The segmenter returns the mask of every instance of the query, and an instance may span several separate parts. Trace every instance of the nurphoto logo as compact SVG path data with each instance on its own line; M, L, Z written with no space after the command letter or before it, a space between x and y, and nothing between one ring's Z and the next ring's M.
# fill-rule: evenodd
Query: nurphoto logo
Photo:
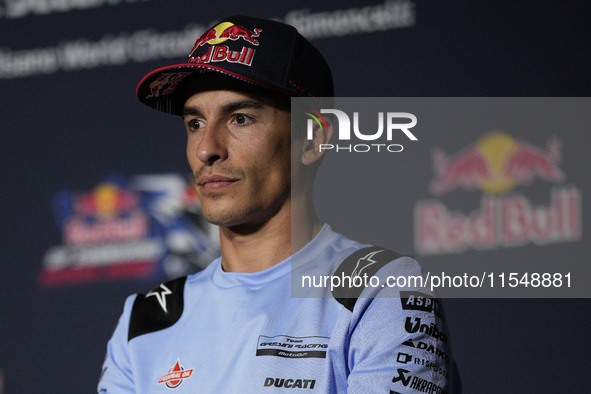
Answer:
M307 121L307 140L313 139L315 129L326 130L330 122L321 114L334 114L334 123L338 124L338 142L350 142L355 139L373 143L343 144L319 144L319 151L330 150L337 152L390 152L394 153L403 151L403 145L396 143L391 143L395 134L402 132L410 141L418 141L417 137L409 130L417 125L417 118L414 114L406 112L377 112L377 131L360 128L360 117L359 112L353 112L353 122L344 111L337 109L320 109L320 112L308 107L304 113L310 117Z

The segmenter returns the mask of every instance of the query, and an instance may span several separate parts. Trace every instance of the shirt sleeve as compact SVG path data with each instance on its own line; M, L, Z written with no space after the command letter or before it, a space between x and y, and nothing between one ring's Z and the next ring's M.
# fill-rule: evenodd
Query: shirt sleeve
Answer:
M112 336L107 345L107 351L97 389L99 393L135 393L134 383L131 364L128 349L128 333L130 316L134 301L136 296L129 296L125 303L124 309L117 326Z
M384 266L376 275L378 280L367 286L353 308L350 325L350 340L347 352L347 366L349 370L347 381L347 391L354 393L452 393L453 363L445 320L440 301L430 292L422 286L408 286L410 278L421 275L419 264L411 258L403 257ZM406 286L401 288L393 285L392 278L406 277ZM402 279L398 281L402 285Z

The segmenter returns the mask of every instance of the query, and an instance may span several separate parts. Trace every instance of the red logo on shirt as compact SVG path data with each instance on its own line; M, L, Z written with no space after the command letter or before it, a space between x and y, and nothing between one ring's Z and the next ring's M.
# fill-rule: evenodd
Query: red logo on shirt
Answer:
M181 384L184 379L190 378L193 372L193 369L186 370L180 363L178 359L173 367L168 371L168 373L161 377L157 384L165 383L167 387L172 389L177 388Z

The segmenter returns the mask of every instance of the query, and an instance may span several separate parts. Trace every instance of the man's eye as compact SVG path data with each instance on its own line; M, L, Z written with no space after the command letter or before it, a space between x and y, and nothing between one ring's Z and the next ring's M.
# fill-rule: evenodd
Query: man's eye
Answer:
M195 131L198 130L203 127L203 123L201 120L197 119L192 119L186 123L187 125L187 129L191 131Z
M252 118L250 116L243 114L236 114L234 117L234 122L239 125L247 125L251 123L252 122Z

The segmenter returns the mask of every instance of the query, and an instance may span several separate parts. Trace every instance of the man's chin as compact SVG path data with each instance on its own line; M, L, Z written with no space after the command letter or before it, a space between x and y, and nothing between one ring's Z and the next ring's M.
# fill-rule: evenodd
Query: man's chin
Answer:
M264 220L257 220L244 213L230 212L226 211L222 212L218 212L212 213L204 213L204 218L210 223L218 226L221 228L228 228L234 233L246 235L258 231L267 222Z
M243 214L237 212L233 210L214 209L207 209L207 207L203 207L203 215L205 219L210 223L222 227L230 227L239 225L243 224L247 221Z

